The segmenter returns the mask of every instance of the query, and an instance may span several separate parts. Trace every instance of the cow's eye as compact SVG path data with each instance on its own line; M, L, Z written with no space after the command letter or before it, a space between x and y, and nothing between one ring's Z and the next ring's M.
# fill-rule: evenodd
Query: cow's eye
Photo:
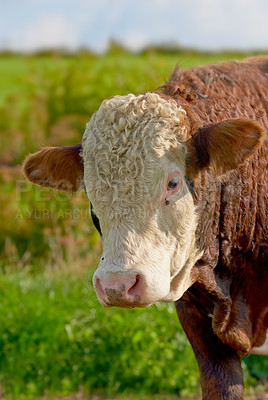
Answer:
M167 189L170 190L175 189L177 186L179 182L179 177L175 177L173 178L168 182Z

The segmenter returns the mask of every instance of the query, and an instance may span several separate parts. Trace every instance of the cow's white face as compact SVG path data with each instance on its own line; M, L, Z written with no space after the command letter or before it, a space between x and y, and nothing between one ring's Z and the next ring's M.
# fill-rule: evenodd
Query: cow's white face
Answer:
M103 253L99 266L94 275L94 285L101 304L126 307L145 306L157 301L175 301L191 286L191 270L199 255L195 246L196 215L193 200L184 179L186 154L187 126L185 120L186 112L172 100L168 101L156 94L149 93L139 96L117 96L104 102L88 124L83 139L84 180L88 197L99 220L102 233Z

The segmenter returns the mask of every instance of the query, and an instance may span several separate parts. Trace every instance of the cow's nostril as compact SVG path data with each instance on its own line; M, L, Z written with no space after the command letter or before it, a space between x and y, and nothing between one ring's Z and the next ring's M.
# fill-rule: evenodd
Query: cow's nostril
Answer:
M131 296L133 296L137 295L139 283L140 283L140 277L138 274L136 277L136 280L134 284L128 289L127 294Z

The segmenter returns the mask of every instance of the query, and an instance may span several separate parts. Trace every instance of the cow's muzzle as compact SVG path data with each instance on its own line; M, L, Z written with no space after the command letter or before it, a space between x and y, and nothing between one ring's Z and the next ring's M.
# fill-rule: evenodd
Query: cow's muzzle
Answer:
M94 285L99 301L104 305L109 306L126 307L130 308L135 307L143 307L148 304L143 304L142 300L144 291L145 281L141 274L133 274L125 276L124 274L117 273L112 275L111 277L98 277L98 274L95 273L94 280Z

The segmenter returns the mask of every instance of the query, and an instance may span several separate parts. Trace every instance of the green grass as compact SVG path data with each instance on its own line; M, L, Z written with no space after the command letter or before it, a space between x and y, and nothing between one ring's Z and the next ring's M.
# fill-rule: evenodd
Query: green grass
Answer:
M241 53L211 53L205 54L184 52L171 54L160 54L153 51L148 53L139 55L129 54L107 54L102 57L90 56L81 54L77 56L62 57L58 56L44 56L40 57L34 56L10 56L0 55L0 106L3 106L9 96L24 97L24 91L28 91L30 83L34 81L45 70L52 73L57 70L63 72L69 69L73 69L80 74L82 79L86 78L84 82L85 90L88 91L87 85L93 85L97 90L99 99L101 92L105 93L103 99L108 91L110 96L116 94L123 94L129 91L137 93L147 90L155 90L157 87L165 82L176 65L180 64L183 68L187 68L197 64L205 64L211 62L242 58L245 55Z

